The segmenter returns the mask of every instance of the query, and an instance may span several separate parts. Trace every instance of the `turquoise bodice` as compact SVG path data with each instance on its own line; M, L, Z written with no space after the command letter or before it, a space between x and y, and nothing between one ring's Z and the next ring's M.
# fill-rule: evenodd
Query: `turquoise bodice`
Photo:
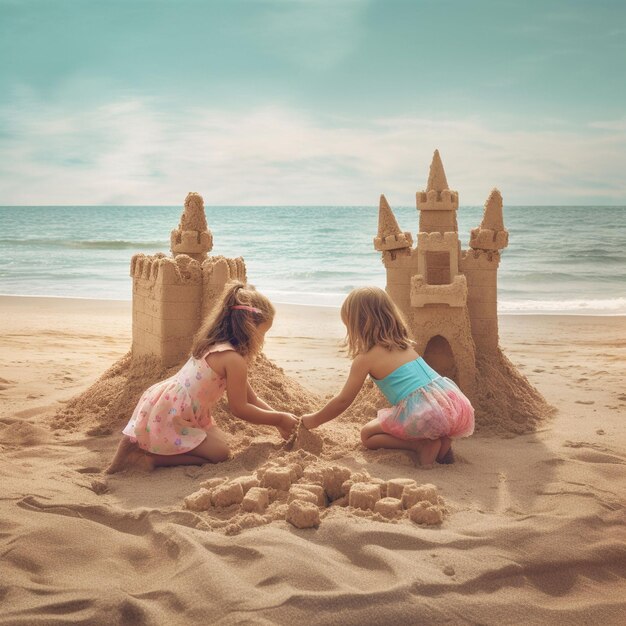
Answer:
M401 401L414 391L441 376L427 364L422 357L418 358L402 365L385 377L381 379L371 378L385 396L390 403L394 405Z

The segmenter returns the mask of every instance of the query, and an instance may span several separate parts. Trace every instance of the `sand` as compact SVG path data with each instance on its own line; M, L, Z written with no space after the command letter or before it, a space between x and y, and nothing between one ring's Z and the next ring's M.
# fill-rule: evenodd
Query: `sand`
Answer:
M104 475L102 471L116 446L123 411L146 378L163 374L149 361L136 379L123 363L130 343L130 303L1 297L4 326L0 344L0 517L2 560L0 623L284 623L299 620L305 623L620 623L623 619L626 566L624 502L626 491L626 396L623 385L626 359L626 317L502 316L499 321L503 353L559 411L521 436L510 428L482 428L479 434L455 444L457 463L422 470L407 452L364 450L358 440L359 425L381 400L368 388L348 414L318 429L319 439L286 446L271 428L255 428L230 417L224 405L217 414L232 443L233 459L220 465ZM309 407L339 388L350 366L338 342L344 332L336 309L281 305L253 380L258 394L279 406ZM436 488L442 521L428 526L428 515L412 507L393 513L407 488L407 507L413 502L410 492L427 483ZM341 485L324 485L324 468L345 468L356 479L353 500L366 508L342 506ZM265 470L298 464L303 474L291 473L289 490L262 485ZM185 498L204 489L209 495L196 511L185 504ZM74 400L95 384L93 398L110 398L101 405ZM281 471L264 482L281 487ZM316 509L320 520L310 528L296 528L314 518ZM106 395L107 388L126 392ZM109 368L107 380L97 380Z

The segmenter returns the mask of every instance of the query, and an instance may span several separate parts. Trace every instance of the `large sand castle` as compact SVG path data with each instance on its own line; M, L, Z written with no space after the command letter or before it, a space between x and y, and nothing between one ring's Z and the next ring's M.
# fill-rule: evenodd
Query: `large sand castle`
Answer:
M411 233L402 232L384 195L380 199L378 236L374 239L375 249L381 251L387 274L387 291L405 316L419 352L440 373L456 380L467 393L474 393L476 381L476 351L493 355L498 347L497 290L497 272L500 259L499 251L508 245L508 234L503 223L501 193L494 188L485 205L482 222L478 228L472 230L469 250L462 250L457 228L458 193L449 189L439 152L435 151L431 165L426 191L416 192L419 226L416 248L412 248Z

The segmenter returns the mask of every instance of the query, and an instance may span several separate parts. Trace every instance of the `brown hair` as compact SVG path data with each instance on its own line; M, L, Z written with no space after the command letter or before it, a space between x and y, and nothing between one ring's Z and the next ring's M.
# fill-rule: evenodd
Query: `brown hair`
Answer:
M402 315L387 293L382 289L375 287L362 287L354 290L348 295L341 308L341 317L347 329L346 343L350 358L354 358L358 354L367 352L376 345L381 345L389 350L396 349L405 349L411 346L408 330Z
M245 284L239 281L232 281L226 284L220 301L202 324L195 336L192 346L192 355L196 358L201 358L212 345L225 342L231 343L237 352L245 357L254 357L259 353L262 347L262 342L257 332L258 326L274 318L275 310L269 299L257 291L253 286ZM259 312L234 307L243 306L256 308Z

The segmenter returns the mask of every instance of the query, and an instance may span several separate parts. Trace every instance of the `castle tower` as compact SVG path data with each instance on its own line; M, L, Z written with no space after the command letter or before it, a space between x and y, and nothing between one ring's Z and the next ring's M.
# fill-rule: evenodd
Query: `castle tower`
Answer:
M220 295L226 282L233 279L246 281L246 268L242 258L207 257L207 252L212 249L212 236L207 226L202 197L196 193L189 193L186 198L183 212L178 229L171 231L172 258L160 252L152 256L137 254L132 257L130 271L133 282L133 296L132 351L133 357L151 356L157 358L164 367L175 365L188 356L193 338L202 321L210 312Z
M404 315L418 351L441 374L454 379L468 394L473 391L475 376L475 357L467 301L467 285L465 277L460 271L460 242L458 238L456 212L458 205L458 193L449 189L440 155L436 150L431 164L427 190L416 194L417 208L420 214L416 248L411 248L410 237L399 238L400 230L394 217L392 222L388 215L393 215L383 196L379 211L379 235L374 241L375 248L383 252L383 262L387 271L387 291ZM381 224L391 224L390 229L381 231Z
M419 212L419 232L438 232L442 233L458 231L456 212L458 208L458 193L449 189L445 173L439 152L435 150L430 168L426 191L417 192L416 196L417 208Z
M405 316L410 306L409 291L410 269L415 262L411 254L412 238L410 232L402 232L395 217L384 195L381 195L379 205L378 233L374 240L374 248L382 253L382 258L387 271L387 291L396 304Z
M172 231L170 238L172 252L175 257L179 254L184 254L200 262L204 261L207 257L207 252L212 251L213 241L212 233L208 229L202 196L194 192L190 192L185 199L184 208L178 228Z
M467 279L468 291L468 305L471 321L473 338L477 349L482 352L495 352L498 346L497 289L497 272L500 260L500 250L508 246L508 231L504 228L502 208L503 204L501 193L494 188L486 201L482 221L479 227L471 230L470 247L463 255L461 261L462 270Z

